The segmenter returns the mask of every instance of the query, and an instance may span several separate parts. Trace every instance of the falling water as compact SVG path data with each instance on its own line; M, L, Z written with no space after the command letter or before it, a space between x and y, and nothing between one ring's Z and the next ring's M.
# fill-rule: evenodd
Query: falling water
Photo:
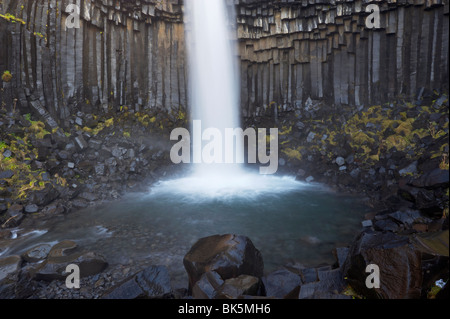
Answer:
M238 69L236 61L237 56L232 25L235 20L232 6L227 6L226 0L186 0L185 5L187 46L189 63L189 81L191 112L192 120L200 120L202 129L211 128L217 129L225 137L225 128L235 129L240 127L239 104L239 84ZM196 176L227 176L239 174L240 165L210 164L202 163L196 167ZM222 154L235 154L242 151L242 145L236 144L230 144L227 150L223 142ZM197 145L193 145L194 157Z

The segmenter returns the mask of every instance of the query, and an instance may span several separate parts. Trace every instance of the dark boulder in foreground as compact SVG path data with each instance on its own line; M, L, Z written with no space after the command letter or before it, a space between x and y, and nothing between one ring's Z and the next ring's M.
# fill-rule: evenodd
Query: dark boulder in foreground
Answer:
M221 279L224 280L237 277L244 274L260 278L263 276L263 268L264 268L262 256L258 249L256 249L251 240L247 237L239 235L225 234L227 235L216 235L202 238L196 242L185 256L183 262L189 278L189 288L191 289L202 276L205 272L212 271L220 275Z
M390 232L362 232L354 243L350 248L348 257L344 265L344 273L346 274L348 283L358 292L369 298L398 299L419 298L421 294L423 276L422 271L422 260L420 251L416 250L407 236L400 236ZM370 273L365 271L368 265L377 265L379 269L380 288L368 288L366 285L366 280Z

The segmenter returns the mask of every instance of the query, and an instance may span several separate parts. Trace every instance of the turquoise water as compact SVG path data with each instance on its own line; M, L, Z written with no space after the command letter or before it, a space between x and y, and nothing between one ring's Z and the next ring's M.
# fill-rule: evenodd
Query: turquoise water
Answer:
M266 272L288 263L299 263L306 266L315 266L321 263L334 263L332 248L345 246L350 242L361 227L361 222L367 210L357 198L339 195L319 185L300 183L291 178L272 178L258 180L256 184L247 184L234 188L222 185L216 189L210 185L201 191L202 182L196 186L196 181L188 178L162 182L152 187L149 192L130 195L119 201L69 214L62 218L44 223L40 228L27 235L18 237L5 254L16 254L39 243L54 243L66 239L75 240L83 247L103 254L110 264L126 264L138 262L167 265L177 279L186 275L182 263L183 257L198 239L209 235L230 233L248 236L263 255Z

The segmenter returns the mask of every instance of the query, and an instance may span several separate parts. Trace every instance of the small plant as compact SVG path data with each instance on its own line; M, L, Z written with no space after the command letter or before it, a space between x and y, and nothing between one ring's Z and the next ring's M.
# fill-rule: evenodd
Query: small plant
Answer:
M442 157L439 167L442 170L449 170L449 161L448 154L444 153L443 155L442 153Z
M10 71L6 70L6 72L5 70L2 76L2 80L5 82L10 82L12 79L12 73L11 75Z

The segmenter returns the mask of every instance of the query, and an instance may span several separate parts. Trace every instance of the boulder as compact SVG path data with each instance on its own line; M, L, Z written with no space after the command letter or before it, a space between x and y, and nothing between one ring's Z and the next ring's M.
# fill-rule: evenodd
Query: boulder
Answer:
M24 253L23 252L22 257L26 262L33 263L38 262L47 258L52 246L48 244L40 244L28 250Z
M416 298L420 297L422 281L421 254L419 251L415 250L408 237L397 235L391 232L362 232L350 248L349 253L344 265L343 270L348 282L355 291L369 298L395 299ZM380 283L380 288L370 288L366 287L366 280L369 275L366 271L366 267L371 264L377 265L380 271L379 277Z
M103 256L94 252L74 252L77 247L76 242L70 241L63 241L53 246L48 253L48 258L43 262L37 266L34 272L35 278L38 280L50 281L55 280L63 280L67 277L66 268L69 264L76 264L80 269L80 277L88 277L102 272L108 265Z
M241 235L225 234L227 235L215 235L202 238L195 243L183 259L183 263L189 278L189 288L191 289L206 271L214 271L218 273L223 280L236 277L243 274L254 276L260 278L263 274L263 260L260 252L255 247L249 238Z
M419 178L412 181L411 184L416 187L420 187L425 188L432 189L440 187L448 187L449 183L449 171L447 170L442 170L438 168L436 168L424 174Z
M128 278L119 284L110 289L107 293L103 295L102 299L140 299L145 298L150 299L165 298L170 296L172 292L170 277L167 267L163 266L151 266Z
M201 277L195 284L192 290L192 297L195 299L212 299L215 297L216 291L224 282L218 273L213 271L206 271Z
M344 277L340 268L332 269L328 267L324 267L317 269L317 274L318 280L301 285L300 290L298 294L298 299L346 299L350 297L341 294L345 287Z
M41 206L45 206L49 204L59 197L61 195L60 194L57 189L52 186L49 184L47 184L44 189L38 191L34 191L31 195L30 197L31 201L37 205Z
M216 293L215 299L236 299L241 296L247 295L252 296L257 296L260 289L260 279L256 277L247 275L241 275L235 278L230 278L226 280L219 288Z
M300 275L289 270L285 268L282 268L271 273L263 277L262 281L264 285L265 291L266 296L271 297L279 298L283 299L283 298L287 299L292 297L297 298L302 281Z

